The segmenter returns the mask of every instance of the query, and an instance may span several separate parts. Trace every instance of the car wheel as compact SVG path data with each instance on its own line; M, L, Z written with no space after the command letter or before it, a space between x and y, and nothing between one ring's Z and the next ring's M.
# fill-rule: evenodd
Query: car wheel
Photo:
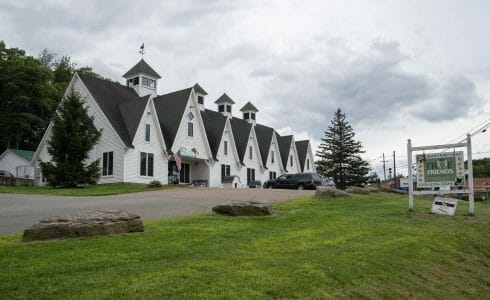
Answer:
M298 190L304 190L304 186L302 185L298 185Z

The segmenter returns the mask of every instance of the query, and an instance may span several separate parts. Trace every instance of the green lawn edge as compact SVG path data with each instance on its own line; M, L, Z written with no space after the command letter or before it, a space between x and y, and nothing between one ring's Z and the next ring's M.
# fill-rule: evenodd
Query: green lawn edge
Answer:
M490 204L477 202L475 216L467 216L467 203L460 201L456 215L451 217L430 214L431 200L416 197L414 212L408 212L406 196L379 193L371 195L337 199L318 199L307 197L274 206L275 215L264 217L228 217L210 214L149 221L145 223L146 231L142 233L64 240L27 243L20 242L20 234L0 236L0 298L190 298L194 299L304 298L327 299L331 298L446 299L485 299L490 293L490 235L487 230L490 222Z

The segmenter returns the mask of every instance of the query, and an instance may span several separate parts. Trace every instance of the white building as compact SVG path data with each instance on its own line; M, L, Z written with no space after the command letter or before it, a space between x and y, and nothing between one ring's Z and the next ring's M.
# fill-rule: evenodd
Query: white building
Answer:
M22 150L12 149L8 149L0 155L0 171L7 171L16 177L27 178L34 178L34 169L31 164L34 153L33 151Z
M215 101L217 111L206 109L206 91L197 83L192 87L162 95L157 95L157 87L160 76L142 59L122 77L126 78L127 86L82 74L75 74L67 89L73 88L84 97L88 108L89 115L94 116L94 125L99 129L103 129L100 139L89 155L91 161L100 158L102 173L99 183L125 182L148 183L154 179L166 183L204 184L214 187L222 187L224 176L238 176L239 187L246 187L250 181L265 181L285 173L315 172L313 157L309 141L295 142L293 136L281 136L272 128L257 123L258 109L249 102L241 109L242 118L233 117L233 106L235 102L225 93ZM41 183L42 175L38 166L39 161L47 162L51 159L47 151L52 125L50 125L35 153L32 161L36 168L36 182ZM176 158L181 160L181 171L177 171Z

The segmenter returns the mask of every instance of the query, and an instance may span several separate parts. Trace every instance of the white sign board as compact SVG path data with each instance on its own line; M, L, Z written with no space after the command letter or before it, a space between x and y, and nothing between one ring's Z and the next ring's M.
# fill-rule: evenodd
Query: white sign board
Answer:
M457 199L439 197L435 197L432 207L431 212L435 214L449 215L452 216L454 215L457 205Z
M409 179L407 178L401 178L400 181L400 185L399 189L402 190L408 191L409 189Z

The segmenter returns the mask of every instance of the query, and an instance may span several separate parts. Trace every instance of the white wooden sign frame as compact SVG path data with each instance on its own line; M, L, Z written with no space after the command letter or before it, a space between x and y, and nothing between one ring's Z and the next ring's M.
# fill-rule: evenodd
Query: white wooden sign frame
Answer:
M474 197L473 174L472 156L471 135L467 134L466 143L449 144L441 145L426 146L412 147L411 140L412 139L408 139L407 144L408 169L409 189L409 209L413 211L414 203L414 195L424 195L438 193L439 195L446 194L454 194L465 193L469 194L469 213L474 215ZM412 152L418 151L431 150L454 148L461 148L466 146L467 150L468 170L468 185L469 189L460 190L452 191L414 191L413 186L412 158Z

